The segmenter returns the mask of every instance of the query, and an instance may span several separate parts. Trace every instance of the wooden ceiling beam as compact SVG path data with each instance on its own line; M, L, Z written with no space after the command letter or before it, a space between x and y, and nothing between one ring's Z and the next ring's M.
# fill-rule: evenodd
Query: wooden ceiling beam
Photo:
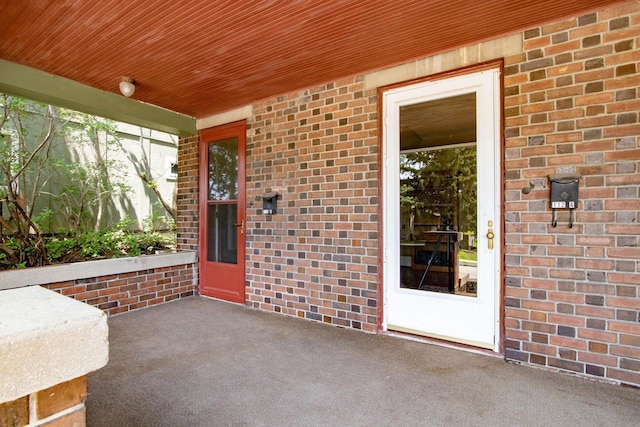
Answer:
M195 118L159 107L85 85L75 81L0 59L0 93L26 98L131 124L181 136L190 136L196 134L196 122Z

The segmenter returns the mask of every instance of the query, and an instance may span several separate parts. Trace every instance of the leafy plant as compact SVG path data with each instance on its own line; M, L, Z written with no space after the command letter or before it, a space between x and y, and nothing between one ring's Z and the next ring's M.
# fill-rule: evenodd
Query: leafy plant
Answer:
M147 232L159 231L168 230L175 230L175 220L171 217L163 216L155 212L143 220L143 230Z
M49 263L57 263L128 256L136 256L144 254L153 254L159 250L167 250L175 247L174 234L154 232L135 232L131 227L132 221L127 218L119 222L112 230L98 231L90 231L74 236L53 236L47 239L47 250Z
M415 152L401 155L400 164L401 178L400 199L401 205L406 211L413 210L436 215L441 218L442 226L448 229L455 229L461 231L474 231L476 227L477 215L476 209L477 201L476 176L476 149L474 145L469 147L452 148Z
M71 258L70 255L77 251L78 245L77 239L70 237L52 237L46 242L47 253L49 262L65 262L65 258Z

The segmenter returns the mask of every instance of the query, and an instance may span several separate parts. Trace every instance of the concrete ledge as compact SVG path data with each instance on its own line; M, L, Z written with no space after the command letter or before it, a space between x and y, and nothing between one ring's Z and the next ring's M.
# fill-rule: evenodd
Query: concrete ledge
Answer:
M247 119L253 116L253 105L248 105L225 112L202 118L196 120L196 128L200 130L216 126L225 124L244 119Z
M184 264L190 264L196 262L196 252L183 251L174 253L122 258L92 261L32 268L20 270L13 270L0 272L0 290L33 285L39 285L102 276L111 275Z
M107 317L101 310L40 287L34 286L0 291L0 365L0 402L9 402L66 381L83 376L106 365L108 361L108 334Z
M523 41L521 32L510 35L445 52L412 62L374 72L365 75L365 89L369 90L384 86L427 76L434 74L513 55L521 53L523 49Z

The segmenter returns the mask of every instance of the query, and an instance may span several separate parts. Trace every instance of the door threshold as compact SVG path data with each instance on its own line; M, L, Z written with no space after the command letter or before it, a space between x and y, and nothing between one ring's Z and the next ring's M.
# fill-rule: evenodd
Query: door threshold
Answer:
M408 340L425 344L429 344L456 350L460 350L475 354L484 355L497 358L504 359L504 355L498 352L488 349L465 344L448 341L441 339L418 335L412 333L392 330L388 330L380 332L385 335Z
M231 304L240 306L245 307L246 307L245 303L242 303L221 298L217 297L215 297L199 293L198 296L202 297L204 298Z

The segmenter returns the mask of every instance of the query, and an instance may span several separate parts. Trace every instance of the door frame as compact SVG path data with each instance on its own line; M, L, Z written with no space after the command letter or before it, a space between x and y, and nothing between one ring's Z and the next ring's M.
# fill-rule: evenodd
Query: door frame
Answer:
M386 323L386 295L385 270L387 254L385 252L386 247L385 236L386 219L385 180L385 157L384 132L386 127L385 116L384 93L390 90L430 81L434 82L458 76L475 73L487 70L498 70L497 92L496 97L498 101L495 107L496 127L496 160L495 181L496 201L499 206L495 210L495 229L499 238L495 242L496 259L500 262L495 266L500 268L495 274L495 343L492 352L504 355L505 319L505 286L504 282L505 268L504 260L505 252L504 225L504 93L504 63L503 58L482 63L443 72L419 78L383 86L377 89L378 101L378 127L379 131L378 142L378 168L380 175L378 188L379 194L379 216L378 229L379 241L378 248L379 252L378 263L378 333L385 333L392 332L409 337L414 335L408 333L388 331ZM420 336L421 339L433 341L460 348L471 348L464 344L452 342L440 339Z
M245 119L234 122L200 130L199 135L198 153L199 187L198 201L199 205L199 218L198 271L198 291L202 295L237 303L244 304L246 299L246 270L245 266L246 236L246 135L247 124ZM203 292L203 280L207 265L207 225L208 197L207 193L208 185L208 142L226 139L224 138L238 137L238 174L237 223L243 222L243 234L237 227L237 264L228 264L237 270L237 292L233 293L225 292Z

